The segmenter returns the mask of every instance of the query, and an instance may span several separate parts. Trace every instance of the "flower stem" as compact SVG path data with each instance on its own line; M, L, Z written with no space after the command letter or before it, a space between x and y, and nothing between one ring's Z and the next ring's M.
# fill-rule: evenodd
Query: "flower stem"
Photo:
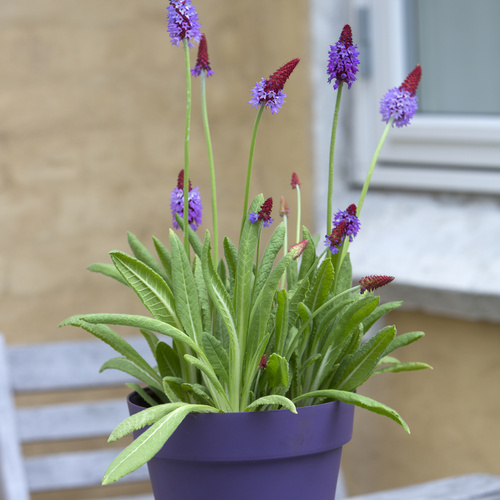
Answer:
M186 78L186 106L185 129L184 152L184 185L183 189L184 193L184 209L183 213L184 225L184 245L186 253L189 257L190 251L188 234L189 222L189 156L190 134L191 110L191 81L190 62L189 47L187 39L183 40L184 47Z
M212 206L213 236L213 240L214 260L217 266L218 258L218 224L217 211L216 188L215 172L211 139L208 118L206 99L206 70L201 70L201 96L202 116L207 146L208 159L209 163L211 188Z
M357 207L357 216L359 217L370 183L372 175L374 171L380 152L395 118L391 117L388 122L384 130L376 149L372 158L371 162L361 193L359 201Z
M251 177L253 162L254 153L257 134L258 129L260 121L265 105L263 103L258 110L254 125L251 141L250 148L247 170L246 182L245 187L244 200L242 220L241 230L242 230L247 216L249 196Z
M297 196L297 218L296 235L296 239L295 243L299 243L302 240L301 235L301 195L300 186L298 185L296 186Z
M334 164L335 147L337 126L342 92L343 82L340 82L337 92L336 102L333 120L330 146L329 165L328 187L327 202L327 212L326 217L327 221L326 234L330 233L332 229L332 208L333 186Z

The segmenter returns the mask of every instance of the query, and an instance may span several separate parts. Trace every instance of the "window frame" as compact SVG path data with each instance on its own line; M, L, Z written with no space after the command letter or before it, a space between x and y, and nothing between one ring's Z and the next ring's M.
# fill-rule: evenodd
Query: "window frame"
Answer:
M372 184L373 188L500 194L500 116L433 114L416 114L410 126L391 130L381 152ZM380 119L378 104L389 88L399 86L408 73L408 57L404 0L352 0L349 7L349 18L355 34L362 32L362 50L365 60L357 82L352 88L353 142L362 146L353 151L352 164L349 181L357 187L363 182L371 158L385 125ZM421 84L432 84L425 77L425 67Z

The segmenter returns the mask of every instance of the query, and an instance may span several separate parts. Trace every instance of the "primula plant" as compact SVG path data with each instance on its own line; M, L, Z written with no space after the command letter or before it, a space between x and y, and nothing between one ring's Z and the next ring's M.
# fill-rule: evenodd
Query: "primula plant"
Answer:
M150 427L112 462L103 479L109 484L139 467L156 454L189 412L251 412L284 408L296 414L297 408L335 400L356 405L392 419L408 431L408 426L395 410L356 392L372 375L428 368L424 363L400 363L392 352L423 337L422 331L397 335L395 326L386 326L374 333L370 329L383 316L401 305L400 301L381 304L374 291L395 279L390 276L366 276L353 286L348 248L362 228L360 213L377 157L390 127L407 125L415 113L418 99L415 95L421 72L418 65L401 86L390 90L381 100L380 111L387 126L376 151L358 202L332 212L332 193L335 138L342 88L354 85L359 62L350 27L346 24L338 42L331 46L326 66L328 78L337 93L332 129L326 206L327 226L324 237L315 237L300 223L301 183L297 174L291 171L291 186L298 198L297 230L288 227L289 204L281 197L278 222L272 217L273 199L260 194L249 201L253 159L259 122L267 107L271 115L279 112L285 101L284 85L298 66L299 59L293 59L266 78L261 78L250 92L250 103L257 111L250 143L245 181L240 235L237 244L225 237L219 250L215 176L205 92L207 77L214 75L209 61L206 37L201 32L197 13L189 0L171 0L168 6L168 29L173 45L184 47L187 96L183 166L171 195L172 226L181 231L182 238L171 228L168 246L153 237L156 257L131 233L128 237L131 253L111 251L111 264L93 264L90 270L107 275L133 290L150 314L142 315L112 314L89 314L72 316L61 324L81 327L110 345L121 355L105 362L102 369L121 369L145 384L129 384L149 407L120 423L109 438L111 442L139 428ZM201 223L202 207L199 188L191 186L189 160L191 109L191 77L200 79L202 111L211 181L212 231L201 237L195 232ZM111 328L114 324L137 328L149 344L156 363L150 364ZM191 70L190 48L199 42L197 62ZM273 231L265 248L260 247L262 231Z

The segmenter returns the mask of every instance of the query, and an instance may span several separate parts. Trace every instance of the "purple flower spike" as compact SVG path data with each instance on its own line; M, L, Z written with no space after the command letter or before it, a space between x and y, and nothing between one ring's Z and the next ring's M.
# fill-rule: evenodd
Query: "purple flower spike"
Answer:
M189 47L193 47L194 43L198 43L201 38L200 25L195 7L191 6L191 0L170 0L167 9L168 29L171 39L171 44L178 46L182 40L187 39Z
M207 77L213 75L214 73L210 66L207 45L205 34L202 34L199 46L198 51L197 61L195 67L190 72L195 76L200 76L202 71L205 71Z
M391 118L394 118L393 126L402 127L408 125L416 113L418 106L418 98L415 94L421 77L421 68L418 64L399 88L393 88L388 91L380 101L380 112L382 116L382 121L388 123Z
M184 170L180 171L178 178L177 186L172 191L170 199L170 207L172 214L172 224L175 229L180 229L175 217L176 213L183 217L184 213ZM198 226L202 224L202 205L198 187L192 188L191 186L191 182L189 182L189 190L188 201L189 205L188 212L188 222L193 230L197 230Z
M334 220L333 222L334 226L331 234L325 237L325 245L329 247L330 252L334 254L338 253L346 237L348 237L350 242L352 242L354 238L358 233L360 229L360 222L356 215L357 210L356 205L352 204L344 211L339 210L334 216Z
M252 98L249 102L254 107L258 108L263 104L270 109L272 114L277 113L284 103L284 98L287 95L283 93L283 88L285 83L298 63L300 59L296 58L280 68L267 79L262 78L251 91Z
M329 58L327 72L329 76L328 83L335 79L334 89L338 88L341 82L347 83L350 90L352 84L356 79L355 75L358 71L359 61L357 57L359 53L357 50L357 45L353 45L352 38L352 34L350 26L346 24L343 29L338 42L334 45L330 45Z
M249 214L249 219L252 224L261 221L263 227L269 227L274 220L271 216L272 207L274 202L270 196L261 206L261 210L258 212L253 212Z

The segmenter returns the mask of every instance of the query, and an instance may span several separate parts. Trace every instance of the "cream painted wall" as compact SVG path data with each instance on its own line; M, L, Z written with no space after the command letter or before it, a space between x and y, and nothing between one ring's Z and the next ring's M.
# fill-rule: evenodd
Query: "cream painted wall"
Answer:
M107 252L116 249L127 250L126 231L133 232L152 249L151 236L167 241L170 224L169 196L183 163L184 115L184 50L170 45L166 19L166 2L128 0L4 0L0 5L0 241L0 329L12 343L74 338L86 334L74 328L56 329L59 322L70 315L88 312L143 312L132 293L108 279L85 270L91 262L109 262ZM208 103L217 172L221 232L236 240L241 217L243 190L251 132L256 112L247 102L254 84L294 57L303 58L286 87L287 104L278 115L265 114L259 133L251 195L261 192L274 197L277 209L280 195L288 195L292 211L295 206L289 182L294 169L304 181L304 210L306 223L310 223L312 191L310 149L309 73L308 2L298 0L291 9L287 0L275 1L272 10L280 13L280 23L267 13L268 2L261 0L238 1L200 0L195 2L205 32L215 75L208 80ZM199 109L199 81L193 81L191 176L194 185L200 185L206 213L201 233L211 227L209 177ZM196 48L190 52L194 66Z
M498 324L457 320L417 313L397 312L390 315L389 322L396 325L399 333L421 330L427 335L418 342L398 351L398 358L404 361L424 361L433 366L433 370L395 374L383 374L375 377L359 389L360 393L381 401L397 410L411 427L411 435L407 435L398 425L389 420L362 410L356 410L353 440L344 449L343 461L349 495L354 495L407 485L444 477L472 473L500 474L500 432L498 428L500 417L500 328Z

